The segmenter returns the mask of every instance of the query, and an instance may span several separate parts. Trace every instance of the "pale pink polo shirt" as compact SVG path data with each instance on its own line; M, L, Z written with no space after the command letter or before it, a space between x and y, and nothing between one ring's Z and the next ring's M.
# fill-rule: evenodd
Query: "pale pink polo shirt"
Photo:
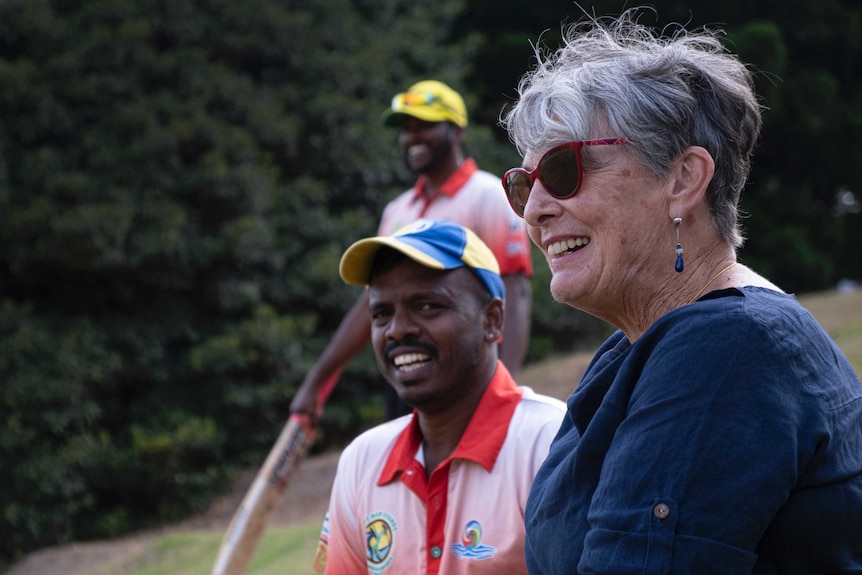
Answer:
M516 385L502 362L498 362L497 370L453 455L443 462L427 479L421 460L421 433L413 414L382 424L360 435L341 454L313 572L334 575L385 574L502 575L527 573L524 557L524 510L532 481L546 455L565 413L565 403Z

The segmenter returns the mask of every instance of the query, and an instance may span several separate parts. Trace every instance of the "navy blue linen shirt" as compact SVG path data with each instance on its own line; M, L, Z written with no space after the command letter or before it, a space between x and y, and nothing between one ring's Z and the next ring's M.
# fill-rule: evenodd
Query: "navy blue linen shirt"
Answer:
M661 318L632 346L620 331L609 338L597 353L575 392L568 399L568 414L533 485L526 509L526 558L530 575L571 575L575 573L794 574L862 573L862 385L846 358L808 312L792 296L752 287L714 292Z

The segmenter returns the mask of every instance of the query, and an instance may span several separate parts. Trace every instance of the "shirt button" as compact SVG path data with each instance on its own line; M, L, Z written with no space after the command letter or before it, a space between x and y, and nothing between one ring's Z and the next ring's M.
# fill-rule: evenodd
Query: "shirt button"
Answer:
M659 503L654 506L653 510L653 514L656 518L660 519L664 519L668 517L670 513L670 510L668 505L664 503Z
M435 546L431 548L431 556L435 559L439 559L442 555L442 550L439 546Z

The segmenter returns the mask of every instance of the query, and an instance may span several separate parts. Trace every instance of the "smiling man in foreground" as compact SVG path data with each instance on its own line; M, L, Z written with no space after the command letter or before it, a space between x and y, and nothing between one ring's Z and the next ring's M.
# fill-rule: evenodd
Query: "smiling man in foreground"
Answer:
M394 235L362 239L346 250L339 269L345 282L368 286L372 344L381 373L414 412L364 432L341 455L315 564L316 572L343 575L371 573L510 574L525 574L524 547L524 509L532 479L545 457L565 411L564 403L518 386L497 356L497 342L502 334L505 291L493 253L471 230L452 223L421 219Z

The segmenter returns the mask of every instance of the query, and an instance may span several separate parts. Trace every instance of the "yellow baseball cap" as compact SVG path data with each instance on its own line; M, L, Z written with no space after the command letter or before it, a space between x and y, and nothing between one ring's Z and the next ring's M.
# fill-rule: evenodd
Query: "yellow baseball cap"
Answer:
M461 127L467 127L468 119L465 103L461 95L444 83L434 80L424 80L413 85L405 92L397 94L393 97L390 108L384 112L384 124L390 126L398 126L398 116L403 114L411 116L427 122L440 122L449 121Z

